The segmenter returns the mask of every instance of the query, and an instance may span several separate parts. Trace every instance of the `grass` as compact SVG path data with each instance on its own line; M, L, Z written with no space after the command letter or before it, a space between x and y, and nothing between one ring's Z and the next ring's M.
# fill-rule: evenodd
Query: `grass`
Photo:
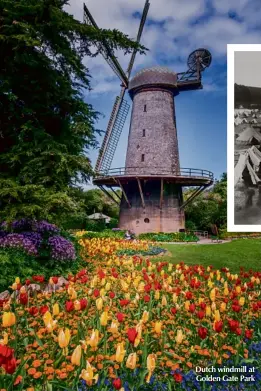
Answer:
M228 267L230 271L235 273L239 272L241 266L247 269L252 269L257 271L261 270L261 239L239 239L228 243L208 245L190 244L179 245L171 244L164 244L163 247L167 249L171 254L171 256L162 256L153 259L156 261L166 261L174 263L178 263L182 261L189 265L194 264L200 264L206 266L212 265L214 268L219 269L223 267Z

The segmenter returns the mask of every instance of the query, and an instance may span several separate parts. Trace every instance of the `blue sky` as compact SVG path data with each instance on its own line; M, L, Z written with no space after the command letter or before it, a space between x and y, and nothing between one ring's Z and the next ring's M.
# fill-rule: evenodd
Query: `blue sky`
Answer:
M150 0L151 4L147 21L141 42L150 50L145 56L138 55L132 75L142 68L158 65L166 66L178 72L187 70L186 64L188 55L197 48L204 47L212 52L212 64L203 74L203 90L182 92L175 99L181 167L203 168L212 171L217 179L227 169L226 154L227 131L226 72L226 43L240 44L245 43L261 43L260 28L261 0ZM115 28L135 39L139 23L139 15L142 11L145 0L85 0L99 27L106 28ZM98 128L106 130L107 124L115 98L120 90L120 83L118 79L102 57L98 57L94 59L86 58L86 64L92 76L91 83L93 90L86 93L86 101L92 104L96 110L104 115L97 124ZM126 150L130 119L130 113L128 117L111 167L124 167ZM71 0L68 12L73 14L78 19L82 20L83 0ZM117 55L123 69L127 68L129 57L120 52ZM90 151L90 157L94 165L97 157L98 151Z

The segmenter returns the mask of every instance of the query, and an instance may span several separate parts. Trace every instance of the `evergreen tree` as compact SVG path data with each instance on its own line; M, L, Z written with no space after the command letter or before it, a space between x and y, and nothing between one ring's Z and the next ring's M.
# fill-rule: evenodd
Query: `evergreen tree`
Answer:
M91 50L95 44L106 42L111 50L122 49L127 53L138 47L139 52L143 53L145 49L117 30L98 30L75 19L64 10L67 0L0 0L0 171L0 218L7 219L22 217L48 218L55 221L62 212L67 213L72 210L77 210L77 205L70 195L70 188L88 180L92 172L90 161L87 155L89 149L96 146L95 133L95 123L99 115L92 106L84 101L84 91L90 88L90 76L87 68L83 62L85 56L95 56L99 54L99 49L93 54Z

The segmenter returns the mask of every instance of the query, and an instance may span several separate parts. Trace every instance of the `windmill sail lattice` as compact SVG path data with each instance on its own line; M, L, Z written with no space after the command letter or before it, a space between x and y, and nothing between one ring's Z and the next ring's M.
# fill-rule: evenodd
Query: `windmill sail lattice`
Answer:
M123 129L129 110L130 105L121 97L117 96L114 104L110 119L108 125L107 131L103 140L102 146L101 146L95 169L95 171L105 171L109 169L111 165L119 139Z

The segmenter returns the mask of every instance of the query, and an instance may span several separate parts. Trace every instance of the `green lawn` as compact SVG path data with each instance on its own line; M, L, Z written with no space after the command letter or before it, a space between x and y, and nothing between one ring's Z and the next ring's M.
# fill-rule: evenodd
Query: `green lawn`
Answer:
M178 263L182 261L189 265L192 264L200 264L205 266L212 265L216 268L228 267L233 272L238 272L241 265L247 269L251 269L261 271L261 239L241 239L239 240L235 240L229 243L208 245L190 244L164 244L163 247L167 249L173 256L162 256L154 259L158 261L166 261L176 263Z

